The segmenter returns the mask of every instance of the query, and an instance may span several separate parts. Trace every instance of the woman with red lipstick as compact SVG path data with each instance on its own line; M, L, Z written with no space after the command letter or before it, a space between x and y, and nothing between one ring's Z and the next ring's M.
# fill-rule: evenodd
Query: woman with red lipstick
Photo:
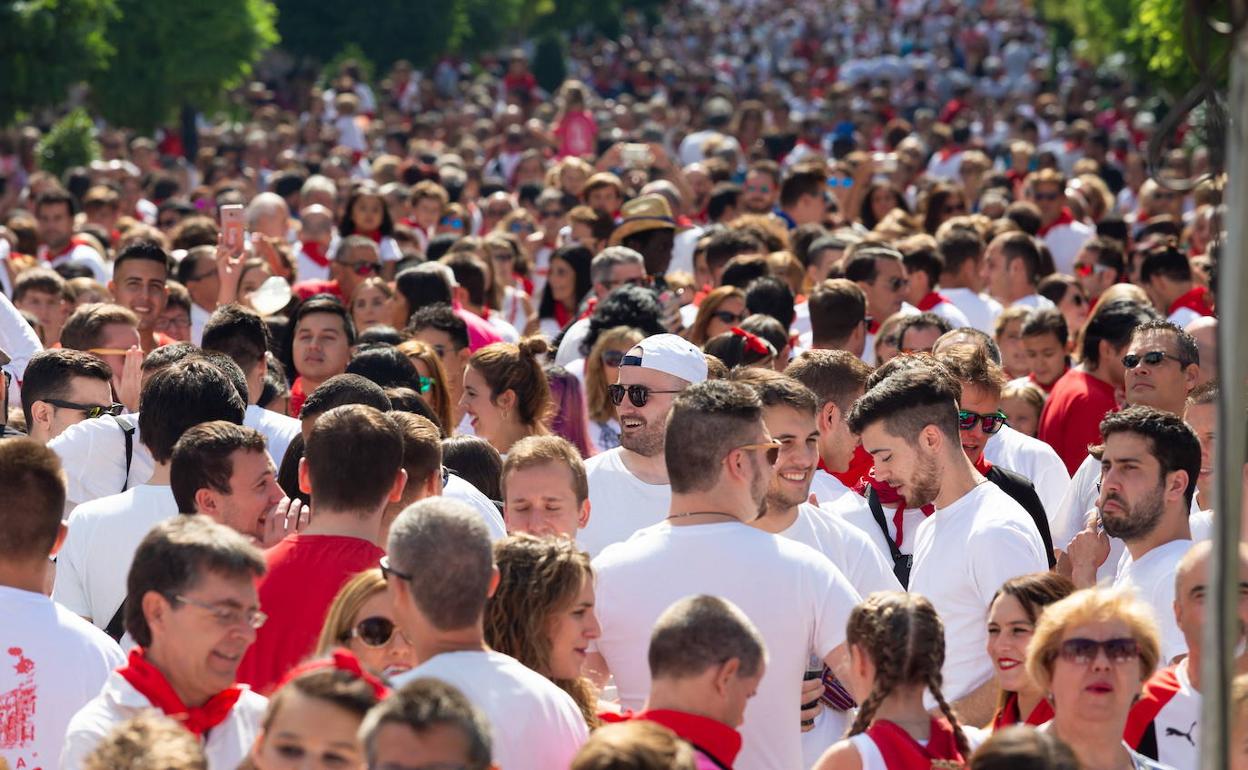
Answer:
M1000 689L997 711L992 722L993 731L1019 723L1035 726L1051 720L1053 712L1041 689L1028 677L1025 666L1026 650L1038 620L1045 607L1058 601L1073 593L1075 587L1069 579L1052 572L1025 575L1009 580L998 590L989 607L987 652L991 659Z
M499 541L494 548L500 583L487 605L485 619L485 640L492 649L514 657L526 666L544 675L573 697L591 730L599 725L596 688L580 673L589 643L600 636L601 630L594 612L594 578L588 555L567 538L540 538L526 534L516 534Z
M1122 739L1131 706L1158 663L1160 652L1157 627L1151 609L1125 590L1082 589L1046 608L1037 625L1027 653L1027 672L1052 705L1055 718L1038 728L1051 733L1071 747L1084 770L1165 770L1169 768L1132 751Z

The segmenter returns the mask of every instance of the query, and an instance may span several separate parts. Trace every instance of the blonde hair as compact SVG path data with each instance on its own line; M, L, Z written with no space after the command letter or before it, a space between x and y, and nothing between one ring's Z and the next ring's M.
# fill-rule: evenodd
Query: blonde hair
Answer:
M433 382L426 400L439 420L442 436L447 437L454 427L446 375L440 359L432 348L424 342L412 339L404 341L397 346L398 350L410 359L418 360L427 367ZM421 394L423 399L426 394Z
M607 394L607 386L613 383L606 382L605 365L601 359L605 351L618 345L625 344L630 348L644 339L644 333L634 327L619 326L608 329L600 334L586 360L585 367L585 385L588 415L591 420L597 422L607 422L615 416L615 408Z
M1135 597L1131 591L1125 588L1109 589L1091 588L1077 591L1066 598L1048 606L1040 618L1028 647L1026 665L1028 675L1045 691L1051 684L1054 665L1065 633L1071 627L1090 623L1117 620L1124 622L1128 627L1139 648L1141 664L1139 682L1145 681L1157 666L1160 656L1158 627L1150 608Z
M204 750L195 736L176 722L150 709L116 725L83 761L82 770L115 770L120 767L132 770L207 770L208 765Z
M709 339L707 330L713 315L728 298L735 297L744 301L745 297L744 291L734 286L721 286L714 289L704 297L698 307L698 311L694 321L687 332L686 337L690 342L699 347L705 344Z
M1046 396L1042 389L1033 383L1011 381L1002 388L1000 396L1001 400L1017 398L1036 410L1037 418L1042 411L1046 400Z
M386 590L386 581L380 569L374 568L360 572L346 582L336 595L327 612L315 649L314 657L326 656L346 642L353 620L367 601L379 593Z

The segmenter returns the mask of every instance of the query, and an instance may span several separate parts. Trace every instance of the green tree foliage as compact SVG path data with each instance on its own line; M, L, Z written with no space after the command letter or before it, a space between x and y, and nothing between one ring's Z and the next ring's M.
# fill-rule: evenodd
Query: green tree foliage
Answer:
M94 127L90 118L84 110L78 109L71 112L55 124L40 141L37 147L40 168L61 177L67 169L77 166L84 166L99 157L99 146L94 137Z
M122 14L108 26L107 37L117 50L108 69L90 78L95 108L110 122L148 131L169 120L182 104L206 106L219 102L224 92L245 82L262 53L279 40L275 27L276 8L267 0L179 0L175 2L152 2L148 0L115 0Z
M277 0L278 14L277 26L285 49L299 57L324 62L332 60L350 44L357 46L383 70L398 59L407 59L419 67L430 64L444 52L455 49L466 33L465 0L443 0L439 2L414 2L410 0L357 0L353 2L338 2L334 0Z
M68 88L104 67L115 50L105 33L106 25L117 13L115 0L0 0L0 125L15 120L19 112L57 104L65 99Z

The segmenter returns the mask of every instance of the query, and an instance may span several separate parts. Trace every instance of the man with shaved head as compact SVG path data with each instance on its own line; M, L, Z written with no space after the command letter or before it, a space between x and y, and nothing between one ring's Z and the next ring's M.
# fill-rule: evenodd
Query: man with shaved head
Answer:
M318 204L311 204L300 211L300 220L302 225L300 247L296 259L297 280L328 280L330 276L329 259L330 247L336 235L333 212L325 206Z

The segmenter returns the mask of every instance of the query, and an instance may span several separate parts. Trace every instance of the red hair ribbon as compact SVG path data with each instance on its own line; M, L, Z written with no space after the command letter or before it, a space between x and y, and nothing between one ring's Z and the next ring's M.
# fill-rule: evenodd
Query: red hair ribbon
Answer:
M381 680L364 669L354 654L344 648L336 648L329 657L308 661L295 667L284 676L275 691L298 677L310 672L329 668L347 672L369 684L378 700L384 700L389 694L390 690Z
M731 328L731 333L745 340L745 350L764 356L775 356L776 352L774 348L770 343L754 334L735 326Z

